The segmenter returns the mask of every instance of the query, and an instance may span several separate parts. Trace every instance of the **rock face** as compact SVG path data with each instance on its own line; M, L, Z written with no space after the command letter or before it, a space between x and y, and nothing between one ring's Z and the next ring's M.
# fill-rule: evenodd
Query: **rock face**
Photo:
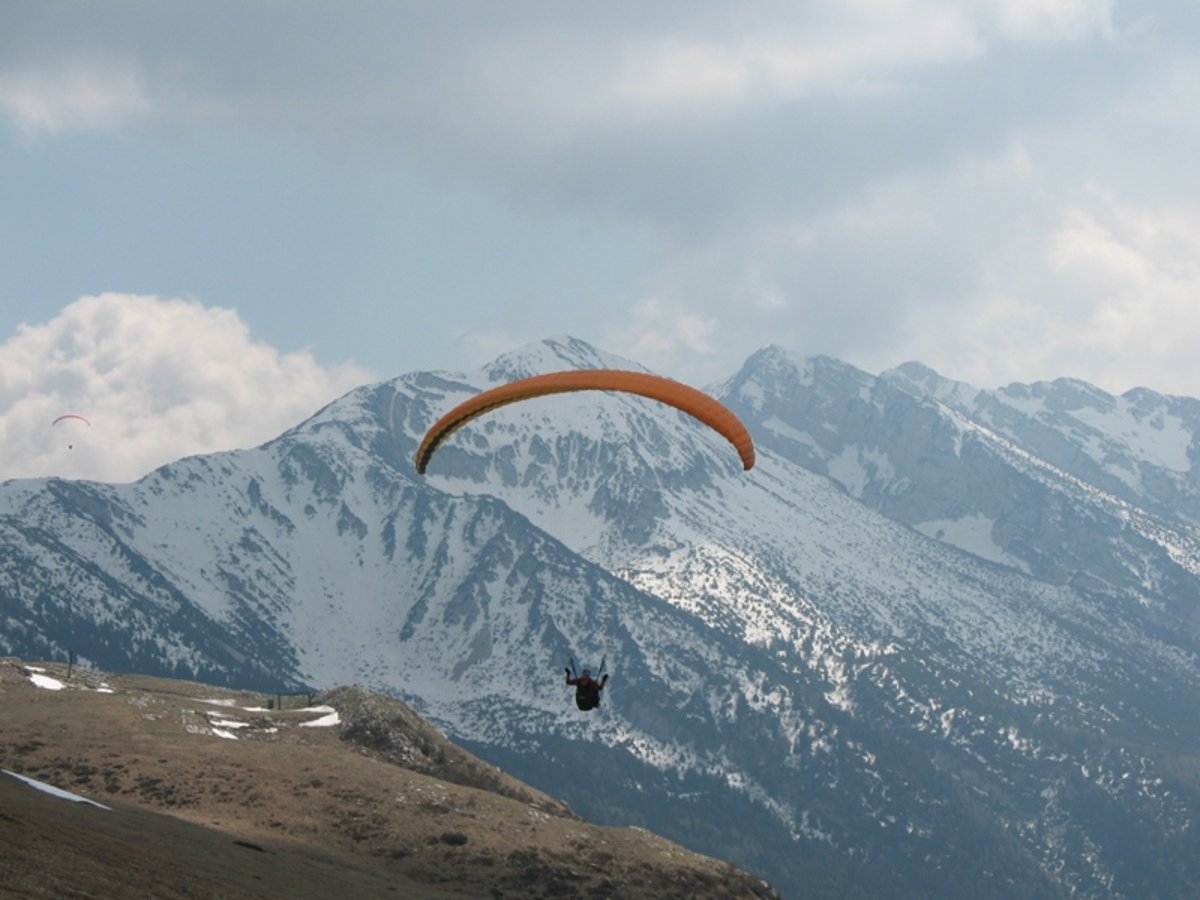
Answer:
M334 688L319 695L320 702L328 704L339 712L338 733L341 739L370 757L420 773L442 781L493 793L509 798L541 812L561 818L579 819L566 805L512 778L455 745L401 701L357 686Z
M1134 391L1118 399L1071 380L981 392L911 363L875 377L836 360L765 347L714 392L736 411L755 436L759 462L748 474L720 436L643 398L607 394L562 396L504 408L455 434L419 477L411 459L424 429L461 399L505 379L575 366L637 367L568 338L525 347L468 376L420 372L352 392L262 448L180 460L129 486L25 480L0 487L0 652L163 674L277 691L355 683L402 698L470 751L596 820L643 825L765 875L788 896L959 896L966 884L974 897L1127 897L1200 891L1200 862L1193 851L1200 790L1194 765L1200 721L1187 715L1200 691L1197 401ZM613 676L598 713L576 712L561 674L568 658L594 667L605 653ZM362 748L437 761L382 711L361 723Z

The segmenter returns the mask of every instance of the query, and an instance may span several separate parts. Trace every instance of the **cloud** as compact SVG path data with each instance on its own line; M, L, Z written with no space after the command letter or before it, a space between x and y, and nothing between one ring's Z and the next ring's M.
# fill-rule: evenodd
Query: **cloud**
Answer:
M8 118L25 137L76 131L115 130L137 116L147 114L152 106L143 76L134 64L126 60L109 59L101 61L74 60L55 66L41 66L0 73L0 118Z
M23 11L25 50L7 72L0 66L0 109L28 129L56 130L118 122L134 113L150 113L170 121L220 122L296 130L346 145L404 144L483 167L500 150L512 155L511 164L542 166L548 154L576 149L581 141L646 140L698 112L729 117L822 93L838 96L894 90L907 77L977 59L1001 39L1047 41L1103 36L1112 30L1109 0L1009 0L963 4L848 0L810 11L788 2L765 3L756 11L718 3L610 4L598 9L548 3L501 11L450 3L416 14L405 5L359 5L353 13L319 4L298 4L286 40L279 40L277 14L241 4L218 4L220 15L177 7L93 10L84 2ZM65 6L76 19L64 20L56 8Z
M715 348L715 318L689 310L685 304L655 297L641 300L632 306L625 322L608 328L602 342L608 348L617 348L621 354L637 361L653 371L673 377L683 377L678 374L682 368L689 373L704 371L696 360L713 357Z
M1000 0L991 4L1003 33L1014 38L1035 41L1072 41L1086 39L1094 36L1111 37L1117 32L1113 20L1114 0Z
M1124 204L1107 192L1097 192L1090 206L1068 210L1050 245L1047 262L1070 298L1064 309L1083 307L1084 315L1077 320L1078 348L1073 353L1087 378L1111 359L1136 358L1142 362L1132 374L1146 385L1195 395L1199 393L1195 371L1195 337L1200 329L1200 215L1193 209L1166 206L1137 208Z
M1010 381L1068 376L1086 380L1116 395L1138 385L1171 395L1200 396L1195 364L1195 335L1200 332L1200 224L1200 214L1191 208L1166 204L1135 207L1120 202L1111 192L1094 189L1077 203L1061 208L1054 223L1036 238L1042 248L1040 257L1023 253L1025 269L1004 285L983 286L965 302L943 308L939 326L958 339L950 345L934 331L914 335L908 345L913 357L979 386L990 387Z
M1136 203L1121 199L1121 189L1079 182L1083 145L1042 136L1029 145L1016 140L992 155L961 159L955 165L864 184L860 191L822 213L765 218L757 227L716 233L707 243L669 251L651 298L631 305L612 343L633 348L648 365L688 380L709 383L734 370L746 354L774 341L803 353L826 353L876 373L912 358L979 387L1065 376L1082 378L1116 394L1138 385L1166 393L1200 397L1193 347L1200 320L1200 213L1187 197L1157 198L1128 184Z
M324 368L306 351L284 353L253 339L234 310L206 306L194 301L108 293L80 298L47 324L23 325L0 349L0 478L54 476L124 482L135 480L158 466L187 455L254 446L278 435L344 392L371 379L353 363ZM80 413L91 421L90 429L75 420L51 425L63 413Z
M629 43L613 76L611 93L624 107L671 116L704 110L729 112L736 106L767 104L820 92L846 94L890 90L892 72L970 60L983 52L984 45L973 23L950 8L882 8L874 4L858 4L843 18L814 26L801 20L749 34L712 33L689 38L669 35Z
M41 228L64 250L81 213L123 212L123 221L169 236L179 222L200 223L166 252L142 253L124 270L81 267L89 291L123 283L230 297L239 284L289 280L327 307L325 270L354 270L357 310L374 295L405 323L378 358L429 357L440 336L455 335L444 365L458 369L547 334L574 333L674 376L704 383L723 377L766 342L839 356L875 372L913 357L980 386L1067 373L1114 389L1133 379L1157 388L1198 392L1152 360L1174 335L1155 336L1152 311L1191 320L1167 301L1192 285L1180 254L1135 224L1141 215L1185 241L1198 197L1190 177L1199 148L1193 18L1181 7L1121 8L1112 0L852 0L838 4L611 3L597 6L536 2L517 11L483 4L362 4L352 14L322 3L296 4L286 40L278 40L278 15L268 7L218 2L222 15L181 7L102 7L67 0L80 29L63 28L63 4L28 4L15 38L0 36L0 112L31 131L135 124L121 140L86 145L160 166L145 200L135 184L97 179L88 192L55 195L62 173L49 167L42 192L58 219ZM1085 190L1089 182L1124 200L1124 214ZM316 230L332 210L360 228ZM201 280L213 271L227 278L223 294ZM512 297L548 298L510 311ZM247 224L268 223L264 241ZM1118 324L1141 342L1121 342ZM372 242L383 234L401 253ZM207 221L203 202L221 201Z
M624 337L632 347L641 332L656 336L650 346L673 348L678 364L703 368L679 373L692 380L710 381L735 368L745 356L767 343L779 343L804 353L826 353L878 370L904 361L915 342L930 334L946 335L941 326L949 310L967 304L990 284L989 273L998 266L1009 279L1005 257L1014 247L1028 253L1029 229L1043 215L1036 170L1022 145L1013 144L992 157L967 159L947 171L902 175L861 186L858 192L824 211L786 210L694 242L669 246L662 252L661 276L652 295L629 309ZM1015 203L1025 212L1018 221L1008 212Z

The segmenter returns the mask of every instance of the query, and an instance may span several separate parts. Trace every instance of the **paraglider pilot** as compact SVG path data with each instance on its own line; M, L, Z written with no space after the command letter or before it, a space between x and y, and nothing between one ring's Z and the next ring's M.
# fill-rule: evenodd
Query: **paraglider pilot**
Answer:
M592 679L590 670L585 668L578 678L573 677L572 668L566 667L566 684L576 687L576 702L579 709L585 711L591 710L598 706L600 701L600 693L604 688L608 679L608 675L604 674L597 680Z

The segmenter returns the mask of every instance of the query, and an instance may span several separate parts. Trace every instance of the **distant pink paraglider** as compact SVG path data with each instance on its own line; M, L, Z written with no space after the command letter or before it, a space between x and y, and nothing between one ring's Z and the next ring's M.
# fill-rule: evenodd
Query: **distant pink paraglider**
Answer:
M90 421L81 415L71 413L58 416L54 421L53 419L52 425L56 425L63 420L72 419L80 420L90 427Z
M68 413L59 416L52 421L52 426L56 426L65 420L77 420L83 422L86 426L90 428L91 424L88 419L81 415L72 413ZM68 450L73 449L73 444L68 444Z

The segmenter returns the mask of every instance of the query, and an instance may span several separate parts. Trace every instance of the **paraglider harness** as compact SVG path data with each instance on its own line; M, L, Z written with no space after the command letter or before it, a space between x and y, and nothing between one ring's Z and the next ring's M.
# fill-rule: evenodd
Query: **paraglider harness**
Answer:
M576 703L578 708L583 711L588 711L597 707L600 702L600 693L607 680L607 676L604 672L606 660L606 655L602 660L595 679L591 678L588 670L584 670L584 679L576 675L574 660L570 658L567 670L567 683L576 686Z

